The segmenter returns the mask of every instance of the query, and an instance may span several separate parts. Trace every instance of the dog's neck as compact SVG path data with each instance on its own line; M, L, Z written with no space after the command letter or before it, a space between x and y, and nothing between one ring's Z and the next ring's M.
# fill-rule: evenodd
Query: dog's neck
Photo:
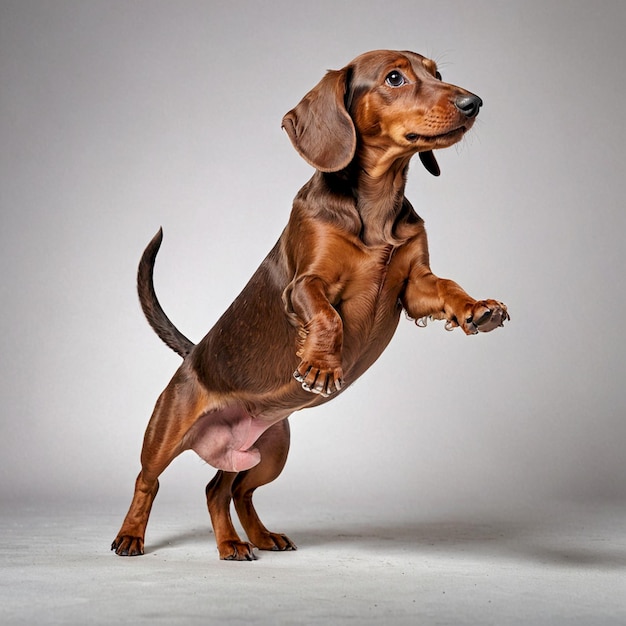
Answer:
M421 221L405 198L404 194L409 158L394 162L392 167L375 177L356 159L346 168L337 172L326 173L318 171L299 193L307 195L321 189L327 201L319 204L317 214L339 225L360 238L369 247L396 247L404 243L418 232L418 225ZM335 197L336 201L329 204L328 197Z
M374 175L364 167L358 166L354 171L353 188L356 201L356 207L362 220L363 228L361 236L366 245L399 245L405 238L396 231L396 226L403 207L405 186L409 159L394 161L391 167L381 173Z

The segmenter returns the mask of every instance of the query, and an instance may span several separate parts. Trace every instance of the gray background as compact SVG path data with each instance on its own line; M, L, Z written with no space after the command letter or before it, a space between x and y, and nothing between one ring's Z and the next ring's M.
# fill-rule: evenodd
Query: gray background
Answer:
M461 146L438 153L443 176L434 180L414 161L407 194L428 226L433 271L456 280L476 297L494 297L507 302L513 319L503 330L477 337L445 332L441 322L420 330L404 319L387 352L347 394L323 408L294 415L292 452L284 474L262 497L268 502L289 500L304 512L316 504L336 512L397 506L433 511L539 506L556 498L587 501L626 499L624 323L624 186L626 6L623 2L327 2L40 2L0 1L1 334L0 493L3 501L96 501L123 516L132 491L143 433L154 402L180 361L152 334L137 304L134 283L138 255L161 224L166 234L156 271L157 291L167 312L185 334L198 341L234 297L274 243L287 220L293 196L312 174L280 128L281 118L328 69L341 67L362 51L378 48L411 49L435 58L445 79L479 94L486 101L476 126ZM190 452L179 458L164 475L159 499L203 501L202 489L213 471Z

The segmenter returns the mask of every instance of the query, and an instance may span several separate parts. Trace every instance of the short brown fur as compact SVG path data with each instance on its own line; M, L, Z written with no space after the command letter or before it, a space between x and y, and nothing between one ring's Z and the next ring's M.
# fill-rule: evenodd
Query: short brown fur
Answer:
M441 81L434 62L412 52L374 51L358 57L341 70L329 72L282 121L295 148L317 171L296 196L290 218L282 235L244 289L203 340L195 345L178 331L159 306L152 283L153 266L163 236L160 231L145 250L139 267L138 288L143 310L158 335L185 360L159 398L145 434L139 475L130 509L111 548L119 555L143 555L145 530L160 475L177 455L191 448L219 471L206 488L207 502L221 559L254 560L253 547L268 550L294 550L296 545L283 534L268 531L260 521L252 503L253 490L276 479L285 465L289 447L288 415L297 410L322 404L342 392L375 362L393 336L402 311L415 320L429 318L447 320L447 327L460 327L468 335L493 330L509 319L506 306L495 300L475 300L453 281L436 277L430 270L425 226L403 194L410 157L417 153L430 173L440 174L432 150L453 145L470 129L483 101L468 91ZM232 501L249 541L238 537L229 514Z

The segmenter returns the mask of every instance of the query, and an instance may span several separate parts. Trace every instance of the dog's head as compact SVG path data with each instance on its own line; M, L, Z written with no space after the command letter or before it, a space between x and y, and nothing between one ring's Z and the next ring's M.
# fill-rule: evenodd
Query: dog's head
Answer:
M362 166L373 176L381 175L400 159L408 159L416 153L430 174L439 175L439 168L432 151L454 145L471 128L482 104L479 97L459 87L443 82L434 62L416 53L381 50L365 53L340 70L331 70L283 119L283 126L299 154L316 169L326 172L338 171L348 166L356 156L363 160Z

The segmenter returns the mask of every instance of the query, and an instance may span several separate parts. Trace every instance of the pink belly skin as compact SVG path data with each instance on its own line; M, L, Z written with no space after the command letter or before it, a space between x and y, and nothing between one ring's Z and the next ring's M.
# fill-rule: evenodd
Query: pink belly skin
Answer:
M188 433L189 445L201 458L214 467L225 471L236 472L242 471L252 468L260 462L260 452L253 445L257 440L276 420L266 420L250 416L242 407L227 407L221 410L207 414L200 418Z

